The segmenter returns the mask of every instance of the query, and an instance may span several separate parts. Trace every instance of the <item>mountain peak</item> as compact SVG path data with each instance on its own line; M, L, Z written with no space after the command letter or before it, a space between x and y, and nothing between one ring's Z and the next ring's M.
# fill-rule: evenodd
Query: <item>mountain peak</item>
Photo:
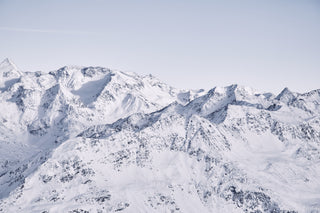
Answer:
M288 89L290 88L286 87L280 92L283 93L293 93Z
M284 101L288 102L289 101L293 100L296 96L295 94L288 89L288 87L285 87L276 98L277 100Z
M1 77L5 78L6 79L13 78L17 78L21 76L22 74L17 67L10 59L6 58L0 64L0 71Z
M10 67L17 70L18 69L16 65L12 62L13 61L8 58L5 58L0 64L0 68L9 67Z
M293 92L290 91L288 87L285 87L279 94L276 98L276 99L280 100L280 98L284 97L282 96L294 95Z

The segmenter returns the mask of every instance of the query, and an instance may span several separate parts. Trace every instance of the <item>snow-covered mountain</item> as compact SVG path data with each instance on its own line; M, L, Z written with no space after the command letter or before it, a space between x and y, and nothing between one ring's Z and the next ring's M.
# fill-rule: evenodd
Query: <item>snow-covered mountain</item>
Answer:
M1 88L0 93L0 212L206 212L320 212L320 89L303 94L295 93L286 88L277 96L270 93L261 93L249 88L236 85L225 87L216 87L207 92L175 89L161 82L152 76L145 76L97 67L82 67L68 66L49 73L37 72L22 72L8 59L0 65Z

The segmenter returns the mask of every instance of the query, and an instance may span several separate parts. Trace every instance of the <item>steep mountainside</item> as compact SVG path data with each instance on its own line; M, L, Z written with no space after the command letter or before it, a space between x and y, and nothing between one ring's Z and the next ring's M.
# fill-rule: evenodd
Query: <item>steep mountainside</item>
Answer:
M295 93L286 88L277 96L270 93L260 93L250 88L233 85L226 87L216 87L207 92L178 90L160 82L152 76L142 76L96 67L64 67L48 74L39 72L21 72L8 59L0 65L1 87L0 134L0 212L198 212L320 212L320 89L303 94Z
M137 112L150 112L158 110L175 101L185 104L202 92L175 89L159 81L151 76L139 76L135 73L130 74L99 67L65 67L49 73L35 72L21 72L10 60L6 59L0 65L0 74L2 85L0 92L0 143L0 197L6 197L8 193L22 183L25 177L32 173L35 169L47 159L53 149L68 139L74 137L90 126L102 123L108 123Z

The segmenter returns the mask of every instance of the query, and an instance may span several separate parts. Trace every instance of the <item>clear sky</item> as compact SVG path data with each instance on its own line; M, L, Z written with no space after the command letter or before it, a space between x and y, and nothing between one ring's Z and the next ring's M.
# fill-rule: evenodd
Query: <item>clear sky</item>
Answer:
M292 91L303 92L320 88L320 0L314 0L197 0L117 0L113 1L95 0L0 0L0 60L8 57L23 70L34 70L50 71L66 65L97 65L125 71L131 71L140 74L152 74L170 85L180 88L211 88L215 86L224 86L235 83L252 87L262 91L271 91L277 94L283 87L289 87Z

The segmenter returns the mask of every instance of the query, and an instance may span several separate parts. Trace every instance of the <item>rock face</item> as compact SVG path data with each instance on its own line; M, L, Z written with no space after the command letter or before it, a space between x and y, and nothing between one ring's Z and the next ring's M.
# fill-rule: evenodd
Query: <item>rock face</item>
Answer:
M35 72L21 72L9 59L0 64L0 72L2 85L0 95L0 212L320 212L320 89L303 94L295 93L286 88L277 96L270 93L260 93L250 88L233 85L226 87L216 87L207 92L174 89L153 77L115 71L99 67L65 67L49 73Z

